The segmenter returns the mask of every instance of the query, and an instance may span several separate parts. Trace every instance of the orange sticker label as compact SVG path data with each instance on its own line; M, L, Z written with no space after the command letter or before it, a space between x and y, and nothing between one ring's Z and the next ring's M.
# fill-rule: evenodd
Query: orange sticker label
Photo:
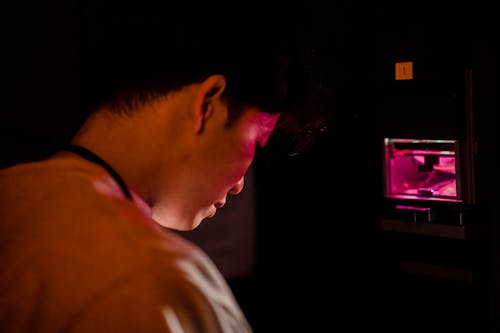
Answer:
M413 78L413 62L398 62L400 63L395 63L395 80L412 80Z

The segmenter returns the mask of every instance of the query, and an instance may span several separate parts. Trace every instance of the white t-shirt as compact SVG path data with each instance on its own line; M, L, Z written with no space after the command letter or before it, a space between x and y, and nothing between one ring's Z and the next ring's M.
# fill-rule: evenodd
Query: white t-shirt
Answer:
M134 193L134 203L126 199L117 184L102 167L79 158L67 157L54 157L47 160L15 166L0 171L0 332L121 332L176 332L195 333L225 332L244 333L252 331L225 280L208 256L195 245L175 234L158 226L151 218L149 207Z

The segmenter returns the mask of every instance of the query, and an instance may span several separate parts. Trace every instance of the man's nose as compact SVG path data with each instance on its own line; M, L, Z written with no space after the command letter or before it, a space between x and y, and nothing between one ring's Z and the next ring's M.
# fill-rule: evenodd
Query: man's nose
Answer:
M229 193L233 195L239 194L242 190L244 186L244 177L243 177L230 189Z

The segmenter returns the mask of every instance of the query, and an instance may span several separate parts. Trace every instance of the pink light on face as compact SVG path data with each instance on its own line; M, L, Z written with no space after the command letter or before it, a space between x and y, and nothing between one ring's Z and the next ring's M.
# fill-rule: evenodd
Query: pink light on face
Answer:
M254 109L250 109L241 117L244 119L240 119L240 123L243 127L240 132L242 133L244 145L241 147L245 149L244 155L253 158L257 144L261 147L265 146L274 130L276 124L280 115L278 114L271 114L263 112L255 108Z
M260 147L264 147L269 139L269 138L274 130L276 124L278 120L280 115L278 114L271 114L263 113L259 118L259 123L258 125L259 129L259 133L257 137L257 142L259 143Z

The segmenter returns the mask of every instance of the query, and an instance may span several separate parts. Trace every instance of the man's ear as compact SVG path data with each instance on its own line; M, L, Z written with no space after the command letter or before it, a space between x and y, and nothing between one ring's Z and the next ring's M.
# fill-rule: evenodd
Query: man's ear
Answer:
M211 75L202 82L198 91L198 95L197 100L195 104L196 112L196 120L197 132L199 133L203 132L207 119L209 119L212 114L214 110L214 106L213 102L221 97L225 89L226 84L226 80L224 76L219 74Z

